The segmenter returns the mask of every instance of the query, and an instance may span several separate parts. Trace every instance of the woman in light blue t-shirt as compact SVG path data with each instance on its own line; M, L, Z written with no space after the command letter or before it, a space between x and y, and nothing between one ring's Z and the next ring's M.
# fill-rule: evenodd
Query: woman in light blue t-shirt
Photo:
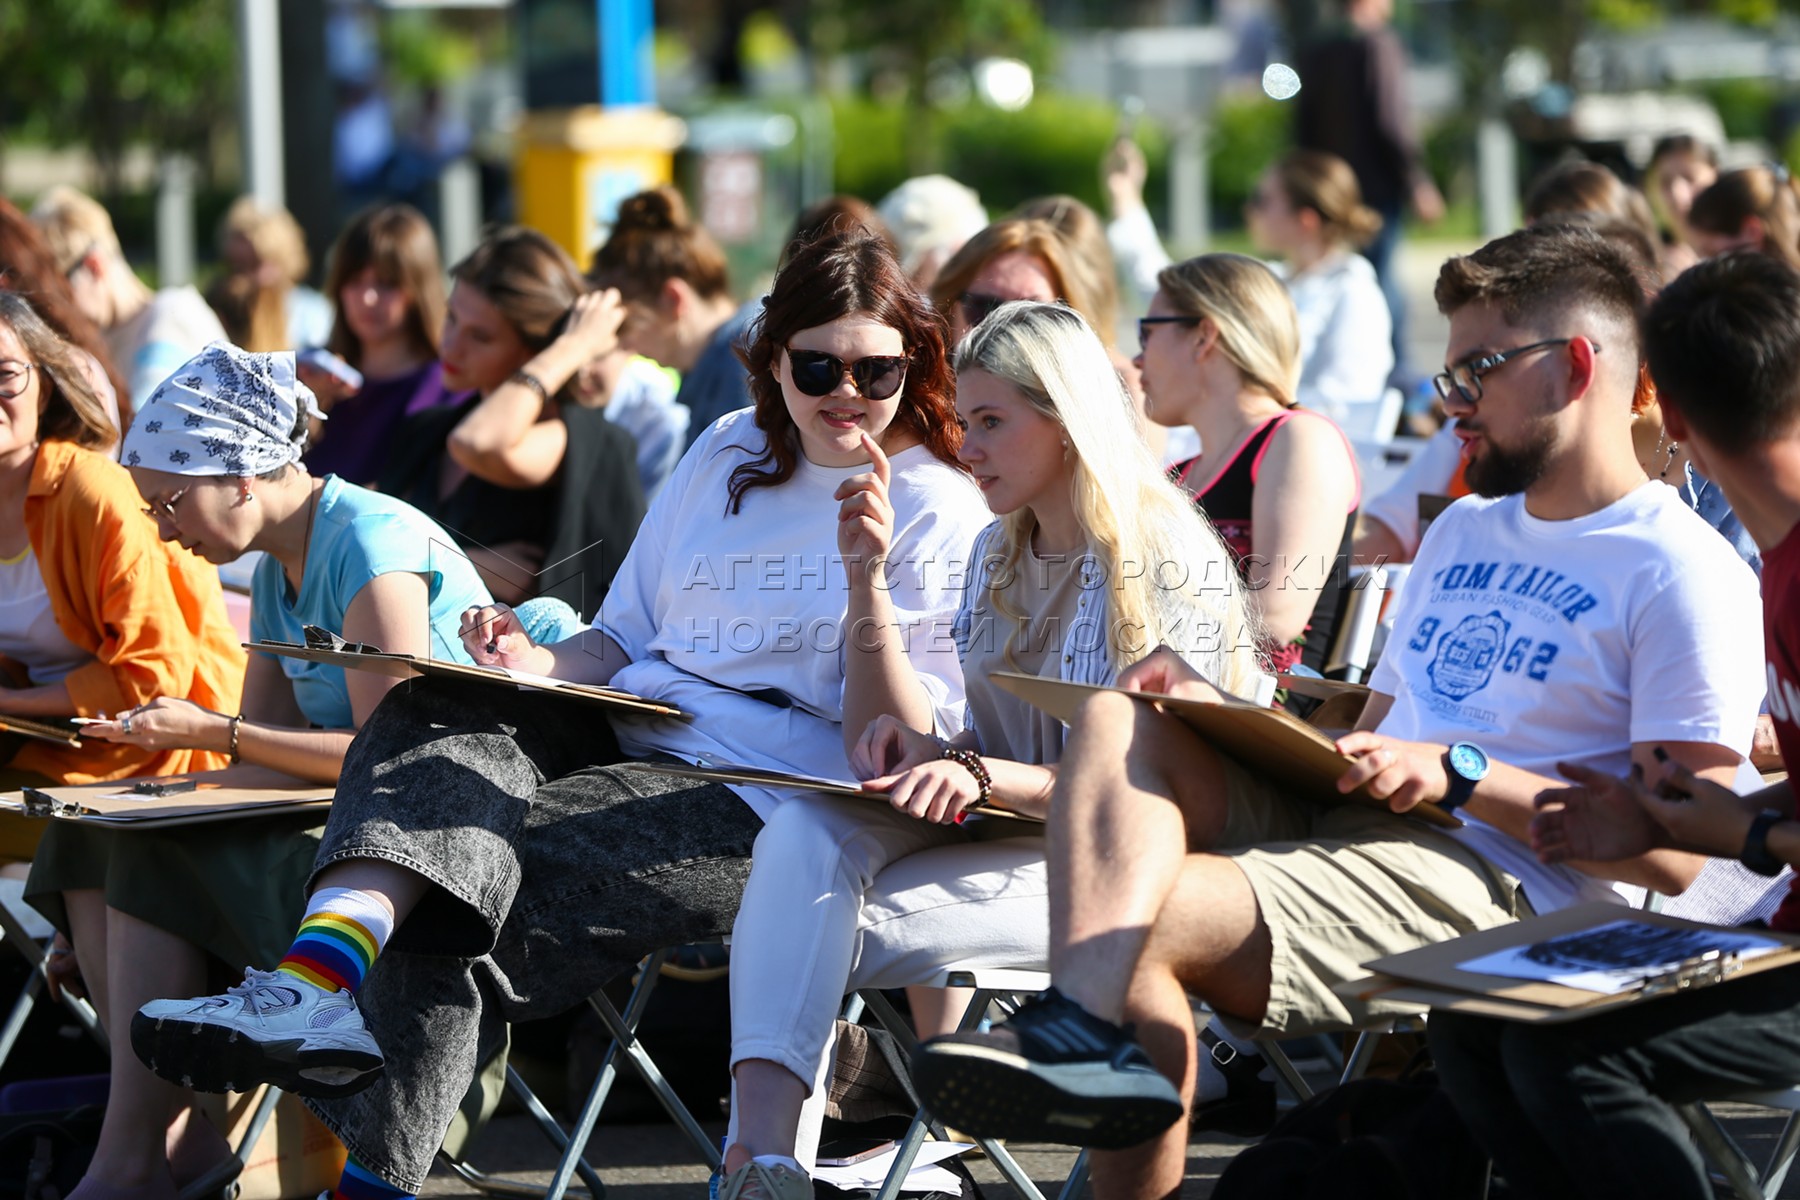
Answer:
M307 624L394 652L470 661L458 635L460 614L491 600L469 561L439 526L403 502L330 477L313 478L300 463L312 397L296 380L293 354L251 355L219 343L177 370L141 407L122 455L164 536L219 564L252 549L266 552L252 580L251 639L302 642ZM123 833L57 825L38 860L28 892L73 942L73 954L114 1045L109 1106L86 1184L108 1192L139 1189L169 1195L224 1161L229 1148L195 1107L193 1093L155 1078L132 1054L125 1032L138 1006L168 991L174 978L203 992L213 959L259 961L284 949L302 908L324 820L316 814ZM243 713L218 713L179 697L162 697L84 730L87 735L151 747L198 746L305 779L332 784L356 732L397 679L253 652L246 672Z

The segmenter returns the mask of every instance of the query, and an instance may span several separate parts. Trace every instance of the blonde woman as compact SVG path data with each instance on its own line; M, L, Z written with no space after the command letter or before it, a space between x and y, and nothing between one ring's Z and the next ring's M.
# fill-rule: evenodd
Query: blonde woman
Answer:
M1264 173L1247 207L1248 228L1256 248L1283 260L1274 270L1287 286L1298 314L1302 363L1297 395L1299 403L1342 422L1354 406L1378 402L1394 367L1391 318L1373 267L1357 250L1381 231L1382 218L1362 202L1355 174L1343 159L1319 151L1297 150L1282 157Z
M1279 672L1301 663L1320 671L1330 647L1360 495L1360 477L1349 442L1331 419L1297 405L1301 340L1293 303L1275 275L1260 262L1242 255L1213 253L1165 268L1147 315L1141 319L1138 364L1154 417L1163 424L1192 426L1205 450L1172 470L1230 547L1265 630L1270 667Z
M1120 435L1135 426L1135 413L1098 337L1075 311L1060 305L1016 301L998 308L959 346L957 409L966 430L961 454L998 517L973 543L955 633L967 690L967 726L949 743L886 715L869 724L852 751L851 766L890 803L816 798L791 801L778 808L759 837L734 936L733 1008L734 1126L726 1157L725 1200L753 1191L798 1200L812 1193L802 1162L816 1150L816 1125L802 1116L809 1096L818 1101L837 1004L848 987L903 985L931 980L943 967L972 964L1044 969L1049 935L1043 840L996 821L998 841L972 841L957 821L978 803L1043 816L1062 745L1062 725L991 683L998 669L1103 685L1158 644L1173 646L1198 670L1240 695L1259 691L1253 621L1221 541L1163 475L1141 438ZM777 939L810 969L774 990L756 988L744 971ZM819 887L819 863L832 868Z

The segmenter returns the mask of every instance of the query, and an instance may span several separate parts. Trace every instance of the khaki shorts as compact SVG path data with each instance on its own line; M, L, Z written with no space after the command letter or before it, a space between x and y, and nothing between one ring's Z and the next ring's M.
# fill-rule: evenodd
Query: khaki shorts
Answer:
M1290 1036L1376 1024L1396 1015L1421 1011L1416 1005L1349 1000L1332 991L1334 984L1366 975L1364 963L1533 915L1518 881L1434 826L1354 803L1331 807L1292 797L1221 755L1228 800L1227 821L1216 852L1234 862L1249 880L1272 940L1271 985L1267 1012L1260 1026L1226 1017L1226 1024L1242 1036Z

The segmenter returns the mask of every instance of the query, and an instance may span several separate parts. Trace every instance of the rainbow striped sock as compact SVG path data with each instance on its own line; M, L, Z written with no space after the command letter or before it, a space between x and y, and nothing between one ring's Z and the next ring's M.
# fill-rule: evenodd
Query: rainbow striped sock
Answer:
M348 1159L338 1185L331 1194L331 1200L414 1200L414 1194L400 1188L393 1187L370 1172L353 1157Z
M356 994L392 931L393 920L379 900L367 893L343 888L326 888L314 894L288 954L276 968L330 992L346 989Z

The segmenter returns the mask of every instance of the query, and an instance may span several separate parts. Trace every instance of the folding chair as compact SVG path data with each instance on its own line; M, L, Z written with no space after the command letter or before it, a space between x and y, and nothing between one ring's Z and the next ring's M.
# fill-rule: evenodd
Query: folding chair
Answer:
M47 994L51 948L28 928L9 900L0 902L0 939L32 963L32 972L0 1030L0 1065L8 1058L36 1003ZM181 1200L205 1200L219 1195L240 1176L273 1114L281 1093L272 1087L266 1088L231 1158L180 1190ZM103 1050L110 1045L94 1008L87 1000L63 992L62 1005Z
M1350 582L1340 606L1340 612L1331 647L1324 665L1324 676L1350 683L1361 683L1366 679L1372 662L1374 641L1389 583L1389 573L1386 567L1353 567L1350 572Z
M518 1181L491 1176L458 1157L441 1155L452 1170L477 1190L490 1195L563 1200L575 1176L579 1176L591 1200L602 1200L605 1186L584 1155L602 1108L617 1077L619 1056L624 1057L709 1167L716 1172L721 1165L720 1152L676 1094L635 1034L669 954L667 947L650 956L642 963L622 1014L604 993L595 993L586 1001L612 1036L598 1074L570 1130L566 1133L511 1065L506 1068L506 1088L522 1102L544 1135L562 1152L548 1189Z
M991 1004L1013 1005L1019 997L1038 994L1052 986L1048 973L1027 970L985 969L948 971L923 986L943 988L971 988L975 992L959 1024L959 1030L973 1029L983 1020ZM896 1200L929 1130L940 1141L947 1136L942 1126L923 1106L919 1108L900 1144L898 1155L875 1200ZM912 1030L879 990L867 989L857 994L858 1001L899 1044L908 1059L919 1044ZM974 1140L1022 1200L1045 1200L1044 1195L1000 1142L979 1136ZM1078 1156L1057 1200L1074 1200L1086 1183L1088 1155L1084 1149Z

